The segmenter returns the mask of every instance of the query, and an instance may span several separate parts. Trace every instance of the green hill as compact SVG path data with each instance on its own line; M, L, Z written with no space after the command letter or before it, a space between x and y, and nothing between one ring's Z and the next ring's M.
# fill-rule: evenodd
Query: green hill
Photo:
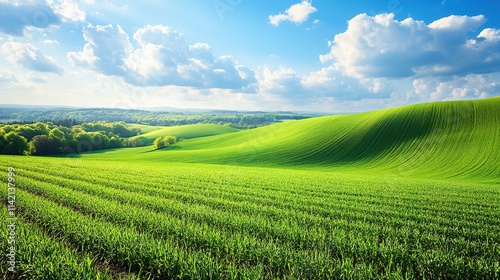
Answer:
M498 162L500 155L500 97L481 100L427 103L358 114L338 116L328 116L277 124L252 130L184 141L168 149L145 154L137 151L136 158L145 160L191 162L260 166L296 166L302 168L322 168L374 173L390 173L395 175L439 178L458 177L477 178L483 180L497 180L500 176L500 166ZM157 130L151 133L151 140L156 135L170 134L186 138L172 131ZM187 126L172 129L187 129ZM126 156L131 156L130 150Z
M157 126L147 125L141 124L127 123L127 127L130 129L134 128L138 128L140 129L142 133L148 133L157 130L162 129L167 127L165 126Z
M229 133L239 131L238 129L232 127L219 125L215 124L194 124L190 125L167 127L159 127L159 129L153 129L149 126L136 126L148 132L135 137L144 137L148 139L148 144L152 144L157 137L171 135L176 136L178 140L182 138L189 139L210 136Z

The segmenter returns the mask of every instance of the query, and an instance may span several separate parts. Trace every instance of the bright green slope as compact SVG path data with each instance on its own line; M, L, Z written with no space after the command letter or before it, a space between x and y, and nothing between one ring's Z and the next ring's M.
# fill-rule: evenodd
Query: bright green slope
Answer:
M273 125L246 131L184 141L168 149L147 153L151 148L116 150L112 152L84 156L111 158L111 154L118 159L122 156L139 160L190 162L278 167L287 166L323 168L361 172L373 172L406 176L441 178L455 177L464 178L475 178L484 181L498 181L500 170L500 97L481 100L427 103L352 115L321 117ZM164 130L155 131L149 134L152 140L156 135L170 134L186 138L175 131L188 130L187 126L173 128L169 131Z
M141 133L148 133L157 130L162 129L167 127L165 126L156 126L140 124L127 123L127 127L130 129L134 128L138 128L141 129Z
M151 145L156 138L162 136L173 135L177 137L177 139L182 139L180 138L189 139L210 136L218 135L223 134L240 131L237 129L232 127L219 125L215 124L195 124L191 125L180 126L166 127L159 127L159 129L153 129L149 126L142 127L137 125L140 129L145 128L145 133L136 137L146 137Z

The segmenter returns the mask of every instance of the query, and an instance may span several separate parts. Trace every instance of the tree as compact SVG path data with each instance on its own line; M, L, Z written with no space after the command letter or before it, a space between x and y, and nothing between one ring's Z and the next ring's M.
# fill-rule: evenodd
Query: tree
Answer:
M174 136L167 136L163 137L157 137L153 143L154 150L155 149L159 149L164 148L176 143L176 137Z
M149 139L143 136L138 136L140 137L136 137L128 138L127 141L126 146L129 147L139 147L147 145L148 140Z
M49 135L49 137L58 138L62 140L63 139L65 139L65 135L64 132L63 132L58 128L52 128L54 129L50 130L48 137Z
M79 142L77 140L73 139L72 139L68 141L68 148L67 148L69 153L78 153L79 151Z
M176 137L174 136L166 136L165 135L164 140L167 144L168 145L166 146L171 145L176 143Z
M158 139L157 137L153 143L154 150L155 149L160 149L166 147L166 142L165 142L163 137L158 137Z
M116 134L118 134L122 137L128 137L137 135L129 131L124 123L115 123L113 124L112 125L112 129L111 131Z
M37 135L41 135L43 134L48 135L49 131L48 126L46 123L38 122L32 126L35 130L37 133Z
M25 137L28 140L26 141L31 141L36 135L40 135L40 132L37 131L28 125L22 125L24 126L19 126L16 130L17 133L21 136Z
M109 139L109 143L108 148L120 148L124 146L124 142L123 139L116 135L114 135Z
M29 150L30 154L35 155L43 155L60 154L65 152L64 145L61 139L56 137L52 137L45 135L36 135L30 143L30 147Z
M51 138L58 139L62 142L62 149L66 150L68 143L66 138L65 133L58 128L52 128L54 129L50 130L49 135L47 135Z
M106 149L107 148L109 143L109 139L105 134L97 132L91 132L93 133L89 133L92 139L92 143L91 141L94 150Z
M28 148L28 143L26 139L26 138L17 134L13 131L11 131L4 136L6 143L3 147L1 152L2 154L17 155L22 155Z
M6 125L2 127L2 128L5 133L6 134L10 132L15 130L15 127L12 125Z
M0 134L0 152L2 152L3 148L8 144L6 139L5 139L4 135Z
M93 140L90 134L85 132L80 132L73 138L77 141L77 145L76 150L78 152L92 151L94 146L93 145Z

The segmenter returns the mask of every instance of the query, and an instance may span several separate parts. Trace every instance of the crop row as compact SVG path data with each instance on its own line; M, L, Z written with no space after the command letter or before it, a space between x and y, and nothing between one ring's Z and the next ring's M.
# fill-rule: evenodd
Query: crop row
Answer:
M179 278L184 279L194 279L221 278L228 279L241 278L252 279L282 277L318 278L323 279L331 275L337 275L346 269L344 265L356 267L352 260L346 260L335 263L321 251L312 255L290 251L293 257L286 262L281 259L272 256L267 260L275 265L266 266L261 263L254 265L246 264L236 265L233 259L229 258L217 259L202 250L196 250L180 246L183 242L172 238L156 238L151 233L139 231L130 226L118 225L75 212L71 209L29 193L18 191L19 205L23 210L23 214L50 234L62 236L69 242L77 246L82 250L87 251L125 267L143 277L149 277L163 279ZM371 266L361 265L366 269L357 273L373 277L377 271ZM278 254L281 250L276 250L273 254ZM233 248L241 251L242 247ZM272 271L278 267L283 268Z
M74 161L67 165L56 165L57 160L42 159L17 170L18 204L20 215L50 236L56 236L64 248L76 248L91 260L98 259L103 263L119 267L145 278L246 278L250 279L289 278L323 279L334 278L429 278L494 279L500 277L500 243L498 193L494 186L423 181L377 181L381 186L375 187L367 180L342 175L337 182L329 182L332 176L328 174L311 181L314 187L304 185L308 177L301 174L276 179L277 174L286 172L272 169L249 170L237 168L219 171L210 166L174 167L168 171L168 165L143 167L138 164L122 164ZM442 197L432 197L437 188ZM247 183L257 178L253 188ZM1 162L0 167L5 168L6 164ZM396 184L405 183L398 189Z
M442 233L451 238L462 237L473 240L479 240L484 237L479 234L488 228L492 229L500 225L497 212L481 214L482 223L478 223L476 217L472 216L465 217L452 211L441 210L442 213L436 213L437 210L429 211L409 209L400 203L396 205L379 205L375 207L340 197L330 198L328 203L323 200L316 206L314 200L283 202L274 205L271 199L256 200L251 197L243 197L235 201L234 197L224 198L214 197L210 195L159 188L123 184L105 188L104 182L87 183L84 178L75 185L75 181L56 177L45 176L24 171L24 175L43 180L61 186L123 202L138 202L149 209L167 212L180 216L187 216L196 219L192 214L194 209L201 213L200 220L210 219L213 215L221 212L227 215L220 220L229 221L236 215L244 213L246 217L256 220L260 219L277 226L285 221L297 221L299 227L309 227L313 225L318 225L324 227L334 224L336 220L361 221L365 224L371 225L384 224L388 226L410 226L414 229L432 230ZM265 232L270 232L265 227ZM237 198L239 194L233 194ZM189 208L184 205L189 204Z
M273 205L278 207L309 212L316 212L318 208L331 208L338 207L338 202L347 203L373 208L372 210L397 207L403 209L410 214L414 213L437 216L447 219L458 218L463 221L472 215L480 214L485 219L489 219L488 223L500 220L500 207L492 201L477 201L469 196L468 200L456 199L451 196L452 192L448 191L446 196L435 197L431 200L422 198L418 193L408 196L383 195L379 192L374 197L365 186L359 186L359 182L355 182L358 188L363 187L364 194L360 194L338 190L328 194L311 192L307 194L303 193L294 194L294 190L298 190L297 186L287 184L289 191L285 189L276 189L268 190L263 188L278 184L273 181L269 181L263 186L257 184L252 188L238 186L238 179L226 182L210 181L200 183L199 178L191 175L191 179L187 178L169 182L164 180L164 176L154 176L145 183L143 177L129 176L125 173L118 174L112 171L102 174L100 170L98 173L81 174L78 178L64 174L48 175L39 179L54 181L64 178L85 181L92 184L103 185L124 190L162 196L176 195L180 192L187 195L196 194L206 197L214 197L237 202L254 202L260 205ZM120 176L120 181L109 181L110 176ZM44 169L34 169L29 169L39 173ZM332 185L331 189L344 189ZM324 184L323 189L330 187ZM125 186L123 182L129 182ZM469 220L474 224L474 220Z
M79 252L67 245L64 239L57 240L48 236L38 228L24 221L22 216L12 216L8 214L7 209L2 207L0 211L0 219L7 222L7 230L0 231L0 237L2 241L0 245L2 265L0 268L0 274L5 279L12 279L16 278L27 279L113 279L111 272L103 265L98 264L96 257L86 252ZM133 279L133 275L121 275L123 279ZM2 203L7 202L3 198ZM103 268L102 272L98 267Z

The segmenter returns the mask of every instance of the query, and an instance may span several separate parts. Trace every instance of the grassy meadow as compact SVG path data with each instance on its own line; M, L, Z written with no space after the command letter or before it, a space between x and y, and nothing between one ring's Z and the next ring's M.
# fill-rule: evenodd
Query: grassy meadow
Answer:
M0 195L5 206L15 205L15 273L7 271L8 253L1 254L1 276L9 279L500 279L500 97L473 101L428 103L350 115L320 117L274 124L250 130L240 130L227 126L204 124L173 127L157 127L138 125L151 143L159 136L174 135L185 140L158 151L151 146L105 150L56 157L18 156L0 156L1 177L5 183ZM15 186L15 203L10 198L11 193L6 184L11 181ZM1 238L8 241L11 233L5 226ZM2 252L9 252L11 244L1 241ZM0 214L6 222L10 214L4 208Z

